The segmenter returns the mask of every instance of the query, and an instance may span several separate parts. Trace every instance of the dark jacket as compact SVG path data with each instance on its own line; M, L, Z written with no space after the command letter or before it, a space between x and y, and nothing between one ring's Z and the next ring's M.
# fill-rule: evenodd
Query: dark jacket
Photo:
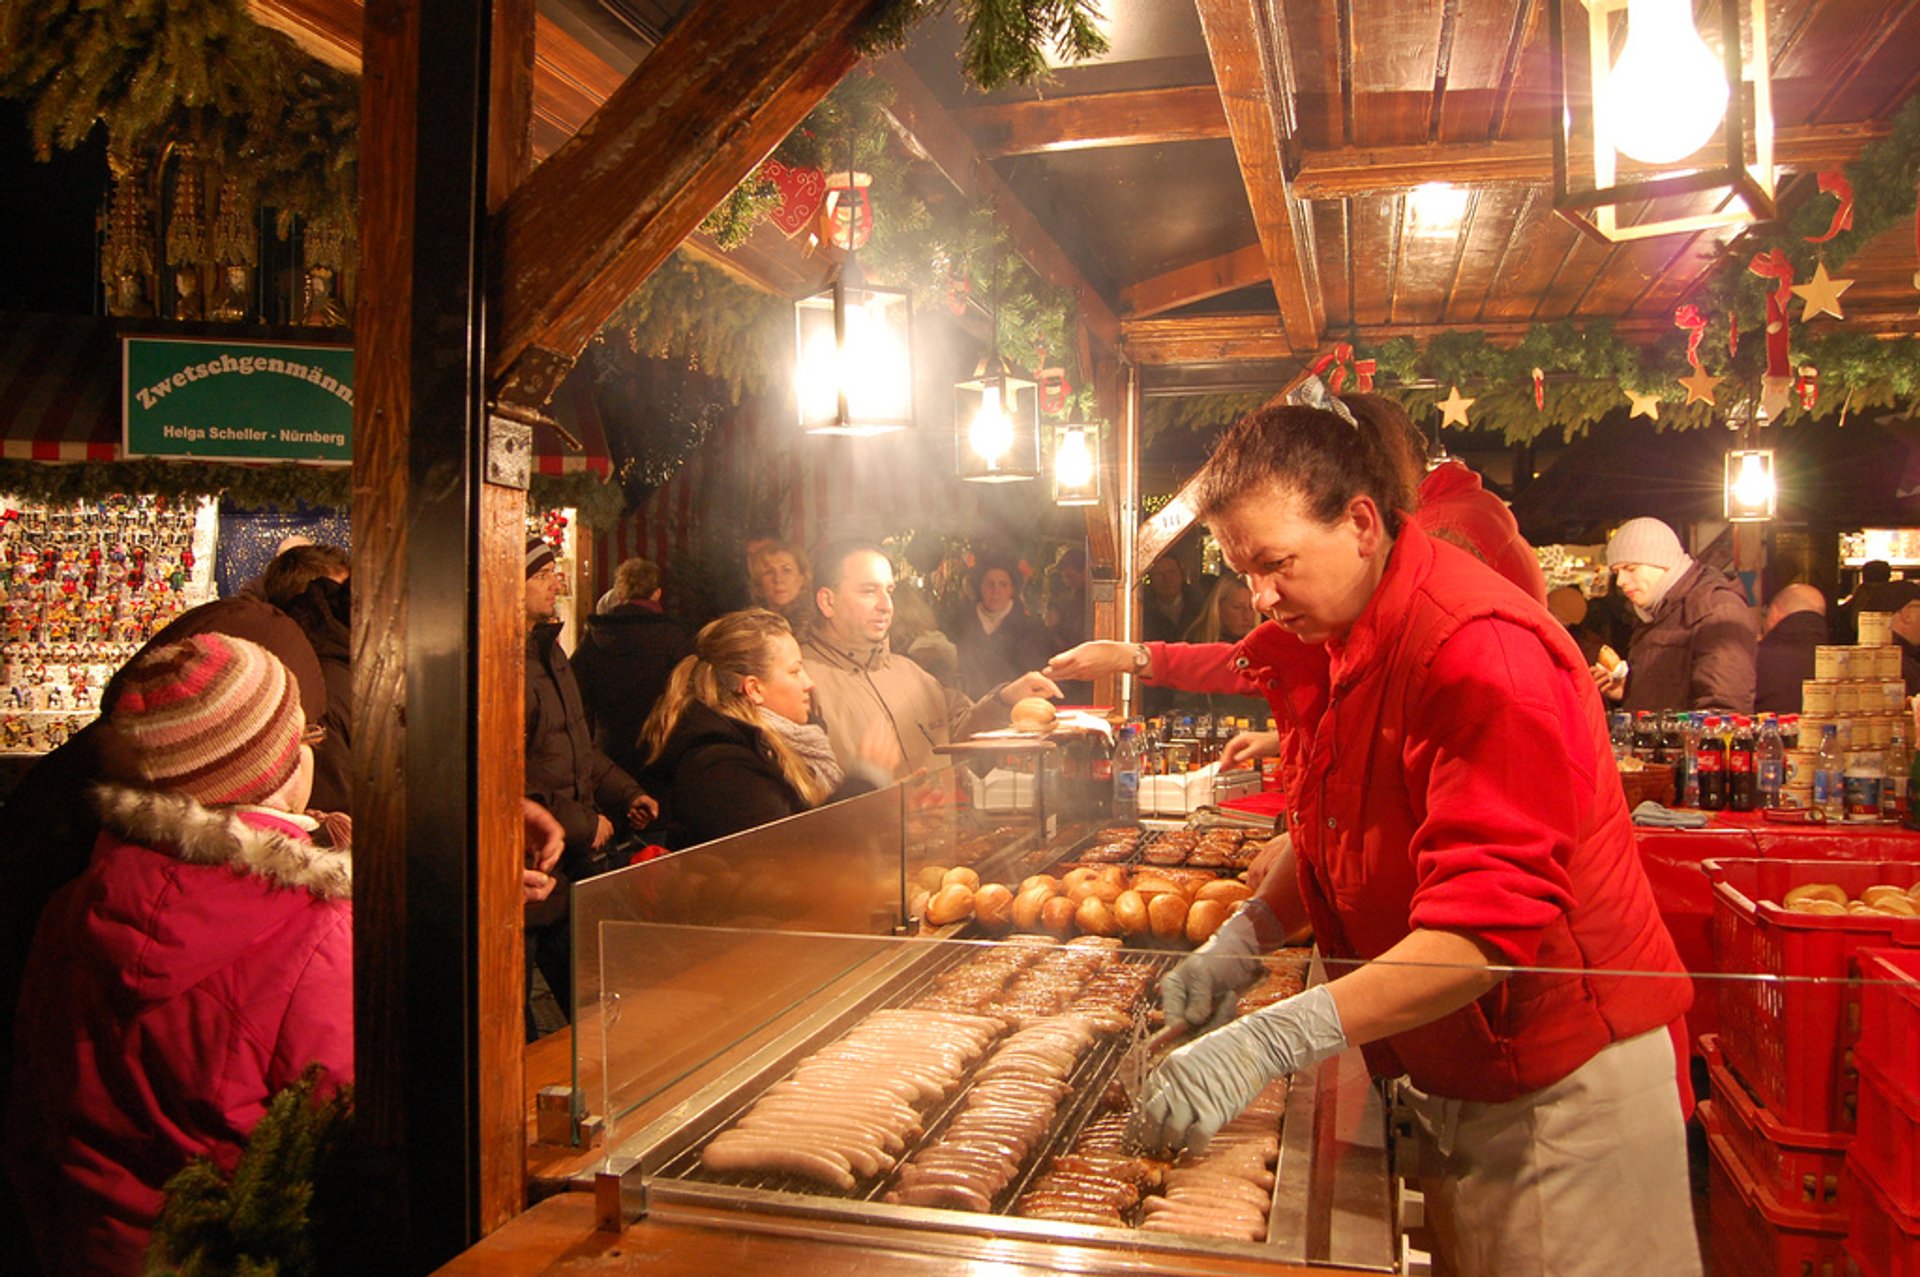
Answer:
M562 863L571 877L585 876L598 816L604 814L618 832L625 827L625 811L643 788L594 745L573 670L558 640L558 623L535 625L529 633L526 657L526 794L553 814L566 834L566 850Z
M1015 600L1012 609L992 634L987 634L976 609L969 608L957 618L950 633L959 656L961 686L969 697L977 698L1027 672L1041 668L1051 656L1043 624Z
M349 585L320 576L310 583L306 592L279 605L299 624L315 651L325 681L327 706L319 723L327 728L327 737L315 750L315 771L311 807L320 811L351 813L351 741L352 677L350 661L351 629L351 599Z
M1630 711L1721 709L1750 713L1754 703L1756 634L1751 610L1739 588L1719 570L1695 561L1669 589L1649 619L1636 628L1629 643L1630 670L1622 707Z
M573 665L598 748L628 773L637 776L645 760L637 742L646 717L664 691L675 665L694 650L691 638L680 624L646 604L628 603L588 619Z
M1802 707L1802 682L1815 676L1815 647L1829 643L1827 618L1819 612L1801 611L1784 616L1758 643L1756 653L1756 687L1754 707L1758 712L1799 713Z
M1902 653L1902 676L1905 683L1906 693L1910 696L1920 693L1920 649L1896 634L1894 638Z
M681 849L773 822L809 809L813 806L786 781L766 732L693 700L687 705L658 758L642 772L642 782L663 804L659 828L649 830L649 836L673 849ZM867 780L849 776L825 801L835 801L874 788Z

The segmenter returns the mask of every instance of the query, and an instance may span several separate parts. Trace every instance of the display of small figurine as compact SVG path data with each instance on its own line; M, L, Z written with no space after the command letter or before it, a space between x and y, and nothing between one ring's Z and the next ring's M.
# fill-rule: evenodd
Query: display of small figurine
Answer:
M0 748L12 752L19 752L25 748L26 730L23 721L11 714L0 719Z
M9 695L10 703L15 709L30 710L34 708L34 701L31 687L23 683L13 683L9 689Z
M84 683L79 683L74 688L74 709L79 710L92 710L94 707L92 687Z

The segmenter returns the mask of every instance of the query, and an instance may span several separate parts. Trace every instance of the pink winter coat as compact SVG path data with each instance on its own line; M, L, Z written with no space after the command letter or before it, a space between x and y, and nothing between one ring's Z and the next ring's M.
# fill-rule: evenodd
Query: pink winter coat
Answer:
M272 1096L317 1061L335 1085L352 1077L352 969L349 850L316 847L297 818L259 808L208 809L181 795L103 786L98 792L104 827L87 872L56 895L40 921L23 981L5 1156L47 1273L139 1273L165 1182L192 1158L207 1157L229 1170Z

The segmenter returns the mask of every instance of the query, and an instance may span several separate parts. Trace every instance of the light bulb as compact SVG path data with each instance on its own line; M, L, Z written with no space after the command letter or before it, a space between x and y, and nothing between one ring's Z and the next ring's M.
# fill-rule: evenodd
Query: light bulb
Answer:
M968 434L969 444L977 456L988 462L998 462L1010 450L1013 440L1013 426L1005 411L1002 400L1002 386L996 381L982 388L980 406L969 425Z
M1711 139L1725 115L1729 92L1721 60L1704 42L1692 22L1690 0L1629 0L1626 44L1605 81L1598 104L1606 133L1617 151L1648 164L1672 164L1694 153Z
M1772 479L1759 455L1751 453L1741 456L1740 469L1733 486L1733 498L1742 507L1749 510L1765 509L1772 496L1774 488Z
M839 388L841 380L841 352L835 340L832 324L817 324L807 336L804 355L799 366L799 393L803 422L825 422L834 419L839 412Z
M1076 490L1088 488L1091 484L1094 472L1094 463L1085 430L1070 429L1063 432L1055 456L1056 483L1061 489Z

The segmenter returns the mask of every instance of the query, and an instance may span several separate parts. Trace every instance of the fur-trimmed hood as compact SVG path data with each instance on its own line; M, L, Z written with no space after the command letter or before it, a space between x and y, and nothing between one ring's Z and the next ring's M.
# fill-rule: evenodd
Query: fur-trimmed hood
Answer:
M182 795L103 785L94 794L104 824L92 867L72 904L82 911L86 960L135 1004L154 1004L173 998L228 969L281 959L292 936L314 934L322 925L315 914L350 910L350 852L345 848L319 847L306 840L301 817L260 808L208 808Z

